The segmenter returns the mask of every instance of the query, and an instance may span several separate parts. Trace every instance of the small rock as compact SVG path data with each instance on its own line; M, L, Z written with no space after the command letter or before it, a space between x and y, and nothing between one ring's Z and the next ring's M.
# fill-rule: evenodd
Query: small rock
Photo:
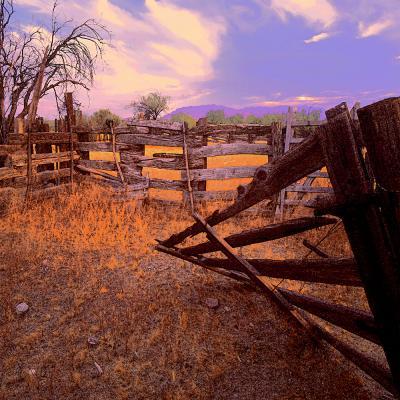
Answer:
M48 272L50 268L50 261L48 259L44 259L41 263L42 271L44 272Z
M224 308L225 313L226 312L230 312L231 310L231 308L226 306Z
M219 300L215 298L207 298L205 302L208 308L215 309L219 307Z
M87 341L90 346L94 346L98 345L99 341L97 337L91 336L89 336Z
M36 375L36 370L32 368L33 369L28 369L28 372L27 370L28 375L32 376Z
M24 301L23 303L19 303L16 307L16 310L17 314L24 314L29 310L29 306Z
M95 367L97 371L98 375L99 376L103 374L103 371L100 365L96 362L94 362Z
M255 325L251 322L250 321L249 326L252 328L254 328Z

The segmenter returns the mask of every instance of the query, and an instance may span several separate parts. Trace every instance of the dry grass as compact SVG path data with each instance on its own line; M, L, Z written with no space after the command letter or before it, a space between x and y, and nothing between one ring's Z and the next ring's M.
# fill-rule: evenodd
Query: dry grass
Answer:
M0 399L317 399L375 399L381 392L340 357L325 347L315 346L308 336L268 300L247 288L170 257L153 252L154 238L164 238L190 224L186 211L178 208L169 210L153 205L138 208L135 203L114 203L109 192L94 186L77 188L74 194L32 204L24 211L15 203L8 214L0 220L1 235L0 290L1 302ZM278 258L304 256L305 250L299 250L299 240L306 235L315 241L322 231L243 250L245 255ZM224 235L249 227L265 224L262 218L250 220L232 220L218 227L219 232ZM339 231L335 240L324 248L334 254L344 253L349 251ZM28 302L30 309L24 317L15 314L15 305L22 301ZM216 310L210 310L204 305L207 297L218 297L221 306ZM97 337L99 344L93 347L86 342L89 336ZM102 375L97 372L95 362L102 366Z

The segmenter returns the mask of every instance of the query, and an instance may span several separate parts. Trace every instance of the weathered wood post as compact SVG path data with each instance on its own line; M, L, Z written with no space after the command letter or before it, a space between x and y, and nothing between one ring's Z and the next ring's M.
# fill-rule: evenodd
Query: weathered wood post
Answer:
M272 152L271 150L272 155L268 159L268 163L270 163L282 156L284 153L284 138L282 126L282 122L274 122L271 124L272 142L271 140L272 146ZM280 196L280 192L272 196L271 206L272 216L279 210L277 209Z
M69 152L70 150L70 182L73 183L74 164L73 151L74 153L73 136L73 129L76 125L76 120L74 111L73 100L73 95L70 91L65 94L65 101L67 113L67 131L70 135Z
M145 154L145 145L139 144L129 144L129 149L125 149L120 151L120 158L121 168L127 183L129 184L133 184L144 181L142 174L143 167L138 166L138 162L140 162L143 158ZM141 127L131 127L137 133L151 133L151 128ZM132 133L134 135L136 134Z
M25 133L25 122L24 118L18 117L14 119L14 133L18 135L24 135Z
M290 144L292 140L293 136L293 128L292 128L294 116L293 109L292 107L289 107L286 120L286 124L284 144L284 153L288 152L290 148ZM275 216L278 220L282 221L284 217L285 202L286 196L286 189L283 189L280 193L278 203L278 207L276 208L276 212Z
M199 191L206 191L207 182L205 181L201 181L197 182L197 188L195 188ZM208 138L207 133L203 133L202 135L201 146L207 146L208 144ZM207 118L205 117L206 118L201 118L197 121L196 126L207 126ZM208 168L208 164L207 157L202 158L202 163L201 167L202 169L206 169Z
M393 254L379 208L373 201L371 183L355 139L354 127L346 103L342 104L326 112L328 122L326 126L321 127L321 143L325 156L330 179L338 202L347 204L341 215L357 263L371 310L374 314L379 331L380 337L392 374L394 382L400 394L400 303L399 266ZM374 140L381 142L385 140L385 135L376 130L374 134ZM364 125L368 125L364 118Z
M385 223L389 231L391 240L393 244L393 249L397 252L396 257L400 262L400 98L390 98L360 109L358 112L362 134L368 153L369 161L373 171L378 192L382 195L382 201L381 206L385 219Z

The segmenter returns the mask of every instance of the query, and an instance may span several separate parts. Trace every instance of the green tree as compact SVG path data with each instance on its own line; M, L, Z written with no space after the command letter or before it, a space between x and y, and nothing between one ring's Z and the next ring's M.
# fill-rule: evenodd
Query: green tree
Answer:
M226 119L225 114L223 110L211 110L206 115L208 123L213 124L222 124L226 122Z
M191 116L187 114L183 113L180 113L176 114L171 117L171 121L176 122L185 122L189 125L188 126L189 129L194 127L195 125L196 127L196 120Z
M236 114L232 116L228 118L227 117L227 122L233 124L242 124L244 122L244 118L242 114Z
M273 123L271 122L276 122L283 121L283 115L281 114L266 114L262 117L261 122L262 124L266 125L270 125Z
M100 109L91 115L89 119L89 124L94 128L105 128L107 120L112 120L115 127L122 123L122 118L117 115L113 113L108 109Z
M251 114L246 117L245 122L248 124L262 124L262 119L255 116Z
M159 118L161 114L169 109L169 105L170 97L164 96L159 92L153 92L145 96L141 96L140 99L131 103L130 106L133 110L136 117L140 113L145 119L150 120L155 120Z

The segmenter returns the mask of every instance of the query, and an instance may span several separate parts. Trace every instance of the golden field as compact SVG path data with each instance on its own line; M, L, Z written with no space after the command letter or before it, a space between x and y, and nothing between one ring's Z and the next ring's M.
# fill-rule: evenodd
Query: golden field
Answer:
M115 202L110 192L94 185L83 184L75 187L73 195L66 193L56 198L29 204L26 209L16 202L1 219L0 266L1 325L0 364L0 399L246 399L376 399L382 392L350 364L329 348L316 344L273 303L249 288L184 262L154 251L155 239L167 237L191 223L187 210L178 207L166 208L154 202L140 207L134 202ZM316 242L326 231L325 227L312 232L239 250L245 256L283 259L303 257L307 252L300 244L304 237ZM351 302L366 307L362 292L334 287L273 281L282 285L344 302ZM216 228L223 235L267 224L263 217L233 219ZM343 231L339 231L321 246L332 255L349 255L349 250ZM24 301L31 307L26 315L16 315L15 305ZM215 310L207 307L206 298L217 298L220 306ZM95 338L95 346L88 343L88 338ZM189 241L205 240L201 235ZM203 208L200 213L206 215L211 211Z

